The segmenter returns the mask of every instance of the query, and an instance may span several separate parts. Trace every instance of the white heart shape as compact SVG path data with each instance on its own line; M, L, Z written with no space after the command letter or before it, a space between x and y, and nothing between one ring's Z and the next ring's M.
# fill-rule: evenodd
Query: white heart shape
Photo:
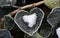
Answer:
M23 18L24 22L27 22L29 27L33 27L34 24L35 26L37 17L36 13L33 14L29 15L24 15Z

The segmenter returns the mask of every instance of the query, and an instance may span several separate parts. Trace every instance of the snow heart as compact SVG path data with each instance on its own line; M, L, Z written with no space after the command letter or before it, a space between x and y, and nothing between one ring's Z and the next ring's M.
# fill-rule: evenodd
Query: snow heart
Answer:
M37 8L32 8L34 9L31 9L30 13L26 11L22 10L17 13L16 14L14 18L14 21L21 30L25 33L31 36L38 30L41 25L42 21L44 17L44 13L41 9ZM30 19L29 20L29 18L30 18ZM30 24L30 25L29 26L29 24Z
M32 26L36 24L36 21L37 17L35 12L34 14L28 15L24 15L23 18L24 22L27 22L29 27L34 27Z

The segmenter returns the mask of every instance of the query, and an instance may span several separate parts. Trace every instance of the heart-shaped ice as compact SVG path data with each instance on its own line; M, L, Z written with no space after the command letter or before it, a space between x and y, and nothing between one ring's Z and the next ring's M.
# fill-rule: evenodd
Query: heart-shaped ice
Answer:
M28 15L24 15L23 18L24 22L27 22L29 27L34 27L32 26L36 24L36 21L37 17L35 12L34 14Z
M34 9L31 9L30 13L26 11L22 10L21 10L17 13L16 14L14 18L14 21L21 30L27 34L31 36L38 30L41 25L42 21L44 17L44 13L41 9L37 8L32 8ZM33 22L34 22L34 23L33 24ZM29 24L30 24L30 25L29 26Z

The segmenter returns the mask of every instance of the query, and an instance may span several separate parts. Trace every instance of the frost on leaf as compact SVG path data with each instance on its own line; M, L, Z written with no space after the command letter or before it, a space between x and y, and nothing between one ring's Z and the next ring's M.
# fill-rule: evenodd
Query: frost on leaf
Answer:
M48 23L53 27L55 24L56 26L58 22L59 24L60 18L60 8L56 8L52 9L52 10L48 16L47 19Z
M31 36L38 30L41 25L42 21L44 17L44 13L41 9L37 8L33 8L33 10L32 8L30 12L22 10L17 13L16 14L14 18L14 21L21 30L25 33ZM29 25L30 22L31 25ZM35 23L35 21L36 21L36 22ZM27 24L27 22L28 22L28 23ZM33 24L33 22L34 22L34 23ZM31 27L31 28L30 29L30 27Z
M4 25L4 29L6 29L10 30L14 27L15 23L14 24L13 18L7 15L4 16L5 21L3 27Z
M16 0L0 0L0 7L7 6L15 5L16 4Z
M8 30L4 29L0 29L0 38L13 38Z

